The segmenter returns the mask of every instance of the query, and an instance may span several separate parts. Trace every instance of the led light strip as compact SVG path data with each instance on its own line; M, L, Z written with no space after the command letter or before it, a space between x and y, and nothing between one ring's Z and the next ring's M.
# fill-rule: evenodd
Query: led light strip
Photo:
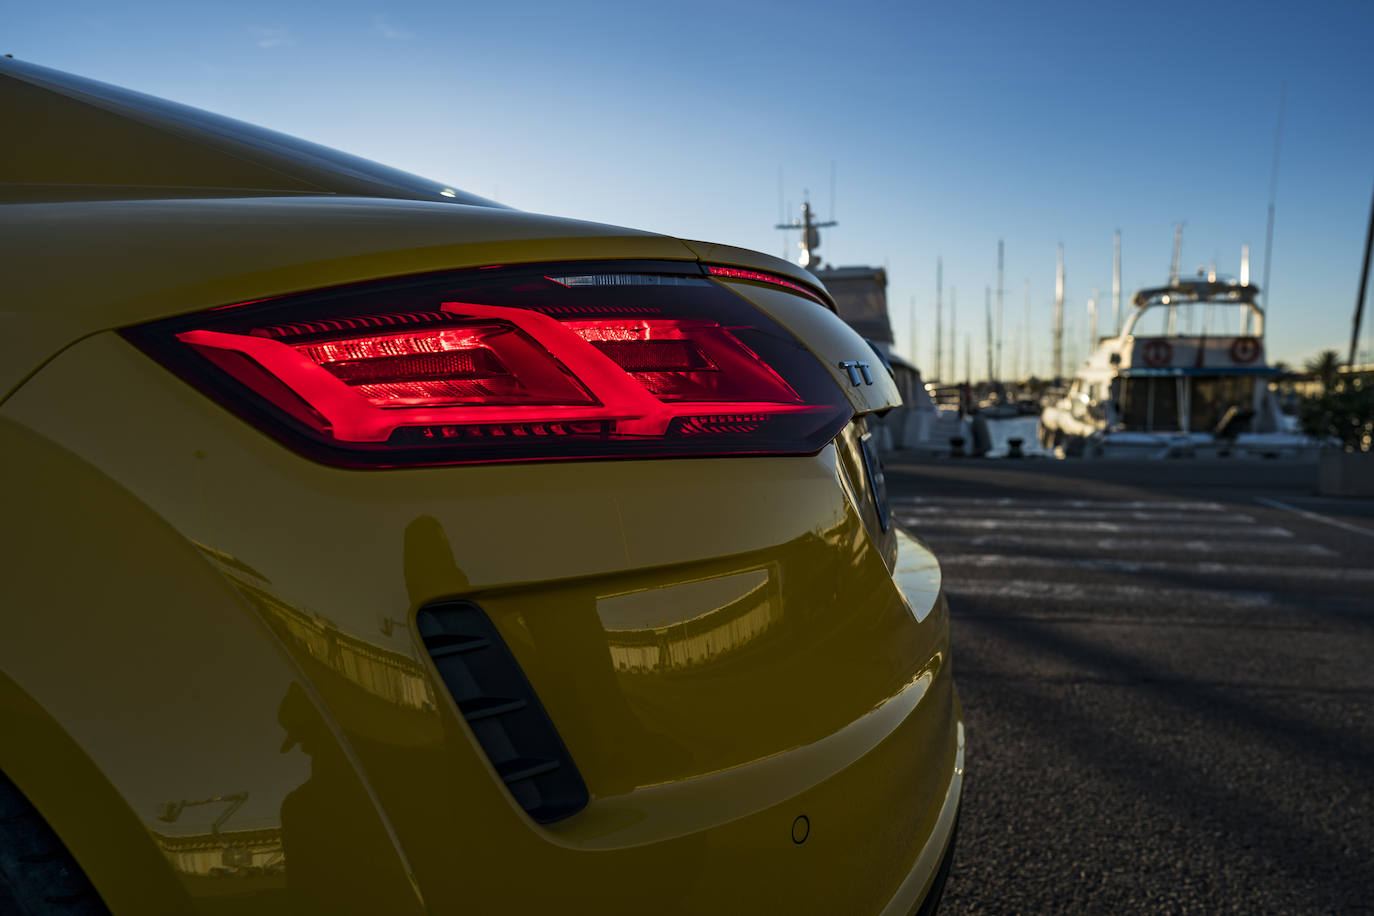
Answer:
M829 309L829 304L813 291L799 284L776 275L753 270L713 265L707 265L706 270L713 276L729 279L748 280L786 288L806 296Z

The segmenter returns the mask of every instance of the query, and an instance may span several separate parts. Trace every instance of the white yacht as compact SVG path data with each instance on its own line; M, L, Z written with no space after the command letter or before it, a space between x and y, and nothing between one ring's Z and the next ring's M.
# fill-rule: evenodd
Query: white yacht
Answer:
M1318 444L1285 424L1269 382L1281 371L1267 364L1264 349L1264 313L1255 301L1259 288L1212 275L1137 292L1119 336L1104 339L1079 370L1066 394L1041 413L1041 445L1071 454L1110 457L1296 457L1316 448ZM1190 309L1200 332L1177 332L1179 312ZM1163 334L1142 333L1147 324L1162 326Z

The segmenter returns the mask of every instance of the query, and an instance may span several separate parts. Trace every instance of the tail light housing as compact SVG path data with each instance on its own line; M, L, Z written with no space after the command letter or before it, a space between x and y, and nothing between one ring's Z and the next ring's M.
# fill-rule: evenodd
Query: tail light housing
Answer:
M354 468L581 458L815 453L852 417L847 399L812 355L794 336L752 305L713 280L705 267L668 262L612 262L483 269L368 284L233 306L127 329L125 335L180 376L295 450L325 463Z

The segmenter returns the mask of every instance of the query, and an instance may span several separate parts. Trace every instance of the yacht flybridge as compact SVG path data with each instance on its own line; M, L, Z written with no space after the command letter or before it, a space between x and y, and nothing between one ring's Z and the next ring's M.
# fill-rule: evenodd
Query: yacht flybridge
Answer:
M1065 396L1041 414L1041 439L1044 446L1061 448L1067 453L1097 456L1164 457L1192 455L1290 457L1316 447L1316 442L1288 429L1268 383L1281 371L1267 365L1264 349L1264 312L1255 302L1259 287L1216 278L1214 274L1137 292L1119 336L1103 339L1080 369ZM1202 330L1178 332L1180 312ZM1145 333L1147 326L1160 327L1161 334Z

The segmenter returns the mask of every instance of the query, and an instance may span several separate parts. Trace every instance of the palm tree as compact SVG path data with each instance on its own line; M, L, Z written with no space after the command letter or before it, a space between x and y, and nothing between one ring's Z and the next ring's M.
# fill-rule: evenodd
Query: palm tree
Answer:
M1322 351L1314 357L1306 361L1305 366L1306 370L1319 378L1322 384L1323 392L1329 392L1334 388L1341 363L1339 356L1335 350L1328 349Z

